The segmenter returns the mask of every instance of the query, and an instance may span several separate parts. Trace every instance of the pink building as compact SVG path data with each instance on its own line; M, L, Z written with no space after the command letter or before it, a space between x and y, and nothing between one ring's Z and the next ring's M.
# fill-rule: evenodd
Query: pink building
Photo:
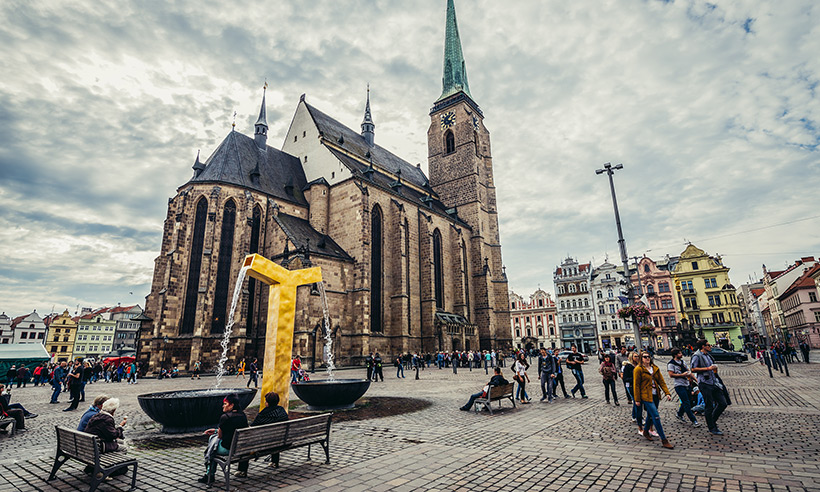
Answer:
M669 348L680 344L675 343L676 337L680 338L677 328L678 322L675 295L669 267L670 261L668 257L656 262L646 256L639 260L636 273L631 276L631 281L637 290L639 299L645 293L649 302L650 318L655 328L653 345L660 348Z
M813 348L820 348L820 303L816 286L813 278L820 270L820 264L816 264L810 268L806 268L803 272L777 299L780 303L785 320L785 330L789 333L791 344L796 344L804 340Z

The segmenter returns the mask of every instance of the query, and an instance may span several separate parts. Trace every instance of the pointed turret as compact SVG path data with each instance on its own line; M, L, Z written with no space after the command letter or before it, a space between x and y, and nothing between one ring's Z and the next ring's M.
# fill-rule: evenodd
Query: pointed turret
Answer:
M374 147L374 137L375 125L373 121L371 115L370 102L369 93L370 95L369 83L367 86L367 92L366 105L364 117L363 121L361 125L362 130L361 134L365 139L370 147Z
M468 96L472 97L470 93L460 39L453 0L448 0L447 4L446 23L443 75L442 81L443 87L443 91L441 95L438 99L439 101L447 97L462 91Z
M204 170L205 169L205 165L200 161L200 151L198 150L194 165L192 167L194 171L194 178L198 177Z
M266 143L268 127L266 120L266 113L265 94L267 86L266 82L263 88L263 98L258 119L255 124L255 134L254 139L258 147L262 149L266 149Z

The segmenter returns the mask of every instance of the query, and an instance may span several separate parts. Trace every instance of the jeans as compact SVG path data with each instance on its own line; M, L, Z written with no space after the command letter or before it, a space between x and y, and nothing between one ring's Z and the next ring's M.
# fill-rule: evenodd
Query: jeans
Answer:
M556 377L554 381L552 389L553 391L553 396L557 398L557 392L559 383L564 397L568 397L565 387L564 379L562 374L564 373L560 372L556 373Z
M688 386L675 386L674 388L680 399L681 405L677 413L678 417L683 417L681 416L685 413L692 423L696 422L697 420L692 410L691 405L691 399L689 394L689 390Z
M540 381L541 385L542 395L542 400L547 398L550 403L553 399L553 395L555 382L555 378L551 377L554 375L547 373L541 373Z
M624 389L627 396L629 402L631 403L633 399L631 388L629 386L629 382L625 380L623 380Z
M604 378L603 382L605 390L605 398L608 404L610 400L610 390L613 398L616 404L618 403L618 399L616 391L616 386L614 378L609 380L605 379Z
M525 401L529 399L528 395L525 390L525 381L522 379L519 383L518 388L516 394L520 401Z
M722 390L715 385L713 385L701 382L699 385L700 391L704 398L705 404L704 414L706 419L709 430L712 431L717 429L717 421L727 406L726 400Z
M56 377L55 380L52 384L53 392L52 391L51 402L52 402L56 403L60 394L62 391L62 386L60 382L56 380Z
M222 456L226 456L230 454L230 450L223 447L221 439L217 448L215 454ZM238 471L243 472L241 471L247 472L249 465L249 461L243 461L238 463ZM214 475L216 470L216 466L217 466L215 462L211 462L211 463L208 469L208 474L212 476Z
M471 409L476 399L477 399L483 395L483 391L482 391L475 394L471 395L469 400L467 404L463 407L467 410Z
M656 431L661 438L665 440L666 439L661 423L659 415L657 406L655 402L649 402L643 401L642 405L647 413L647 429L652 425L654 425Z
M397 378L404 378L404 369L402 365L400 363L397 367Z
M624 382L626 393L628 398L633 401L632 410L632 418L635 419L640 426L641 410L638 406L634 404L634 398L632 384L631 382Z
M572 388L571 392L573 396L576 391L580 390L582 396L585 396L585 390L583 385L584 381L584 375L581 369L572 369L572 373L576 380L576 386Z

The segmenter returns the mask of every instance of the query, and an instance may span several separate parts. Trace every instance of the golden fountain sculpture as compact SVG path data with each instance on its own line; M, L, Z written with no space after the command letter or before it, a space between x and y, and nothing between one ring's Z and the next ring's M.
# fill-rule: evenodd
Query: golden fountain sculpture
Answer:
M289 270L257 254L246 255L243 266L248 268L248 275L270 286L267 316L267 324L260 410L266 406L264 395L272 390L280 396L280 405L288 412L291 358L294 332L297 286L322 282L321 269L317 267L295 270Z

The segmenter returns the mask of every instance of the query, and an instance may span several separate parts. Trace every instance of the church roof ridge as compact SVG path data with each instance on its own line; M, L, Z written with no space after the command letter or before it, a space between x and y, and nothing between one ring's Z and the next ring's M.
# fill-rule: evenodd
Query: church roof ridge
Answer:
M341 259L347 261L353 261L353 258L329 236L318 231L310 225L310 221L281 212L272 216L291 242L298 247L307 246L309 254L314 255L321 255Z

